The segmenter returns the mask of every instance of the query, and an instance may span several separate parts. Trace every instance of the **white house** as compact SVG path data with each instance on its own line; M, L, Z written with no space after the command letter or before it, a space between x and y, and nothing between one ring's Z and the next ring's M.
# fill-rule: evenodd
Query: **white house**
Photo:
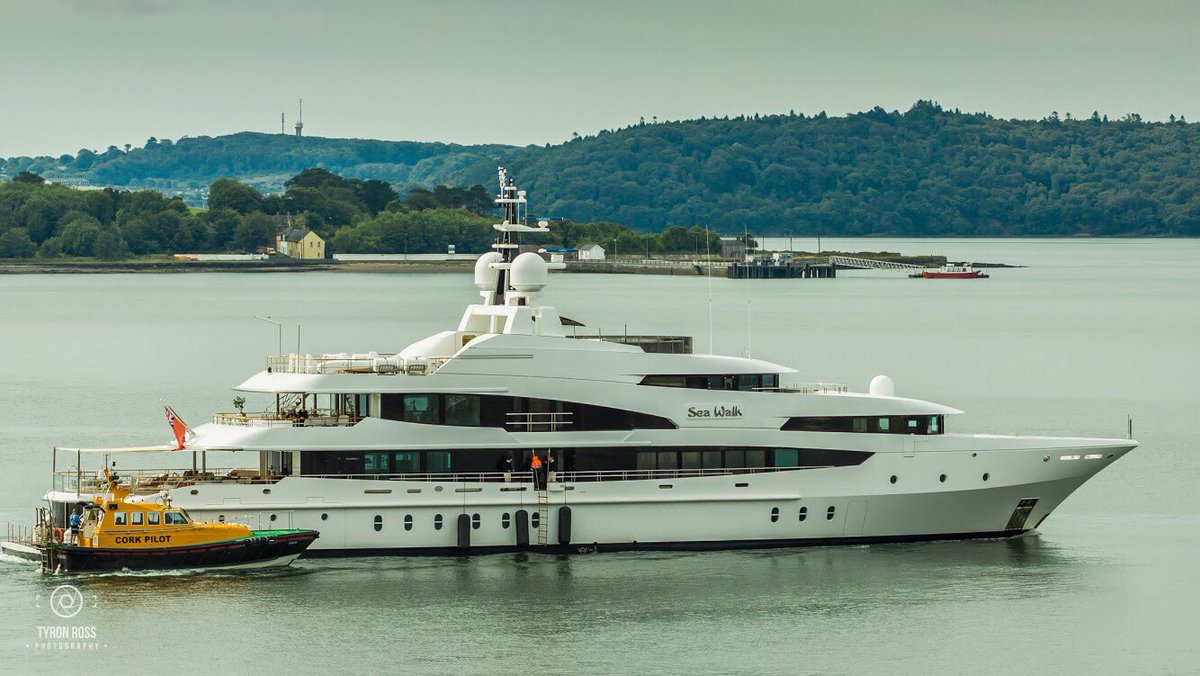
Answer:
M581 261L601 261L605 260L605 252L604 248L597 244L591 243L583 244L578 247L578 259Z

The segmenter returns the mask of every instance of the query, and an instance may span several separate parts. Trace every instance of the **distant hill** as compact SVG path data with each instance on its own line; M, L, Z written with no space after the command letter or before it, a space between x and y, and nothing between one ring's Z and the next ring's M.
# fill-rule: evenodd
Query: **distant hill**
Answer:
M216 138L183 139L172 145L73 157L11 160L0 170L10 176L27 167L51 178L74 178L101 184L199 188L219 176L230 176L275 191L284 177L309 166L321 166L349 177L382 179L405 186L492 184L497 163L503 163L529 193L534 213L586 221L613 221L647 231L670 225L708 224L727 234L748 228L758 234L897 235L1200 235L1200 125L1181 120L1149 124L1133 114L1114 121L1098 115L1085 119L1008 120L947 110L922 100L903 113L879 109L841 117L786 115L709 119L637 125L546 147L480 146L310 138L248 133Z
M454 181L456 175L480 164L494 173L496 162L513 148L509 146L495 145L462 146L453 144L310 137L245 132L219 137L186 137L175 142L150 139L145 147L123 151L113 146L103 153L82 152L77 156L8 159L11 166L5 173L13 175L24 169L70 184L87 183L95 185L130 187L155 187L173 192L207 188L217 178L232 177L268 192L282 192L284 181L308 167L322 167L349 178L373 178L401 185L432 185Z

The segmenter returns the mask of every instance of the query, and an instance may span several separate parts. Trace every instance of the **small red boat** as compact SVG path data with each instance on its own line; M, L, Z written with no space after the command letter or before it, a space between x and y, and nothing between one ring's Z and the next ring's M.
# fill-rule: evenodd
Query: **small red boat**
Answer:
M981 271L974 269L972 263L947 263L942 268L936 269L926 269L909 276L913 278L938 279L977 279L988 278L989 276Z

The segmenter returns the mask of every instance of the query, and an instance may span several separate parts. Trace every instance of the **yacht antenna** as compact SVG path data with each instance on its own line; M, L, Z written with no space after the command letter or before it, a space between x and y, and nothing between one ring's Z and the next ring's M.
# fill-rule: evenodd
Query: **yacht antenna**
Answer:
M498 171L500 193L495 201L504 209L504 218L498 243L496 247L501 253L503 263L509 264L513 262L518 246L514 241L512 230L503 226L519 224L519 203L516 198L516 190L513 180L508 177L505 169L501 166ZM493 304L503 305L509 282L507 272L507 266L498 269L497 284Z

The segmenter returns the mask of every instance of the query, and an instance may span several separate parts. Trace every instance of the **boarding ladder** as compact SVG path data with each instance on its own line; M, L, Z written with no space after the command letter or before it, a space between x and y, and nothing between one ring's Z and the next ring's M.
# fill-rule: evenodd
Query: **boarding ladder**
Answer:
M537 528L537 546L545 546L549 544L549 492L548 488L549 480L549 472L547 468L546 475L546 480L537 492L538 527Z

